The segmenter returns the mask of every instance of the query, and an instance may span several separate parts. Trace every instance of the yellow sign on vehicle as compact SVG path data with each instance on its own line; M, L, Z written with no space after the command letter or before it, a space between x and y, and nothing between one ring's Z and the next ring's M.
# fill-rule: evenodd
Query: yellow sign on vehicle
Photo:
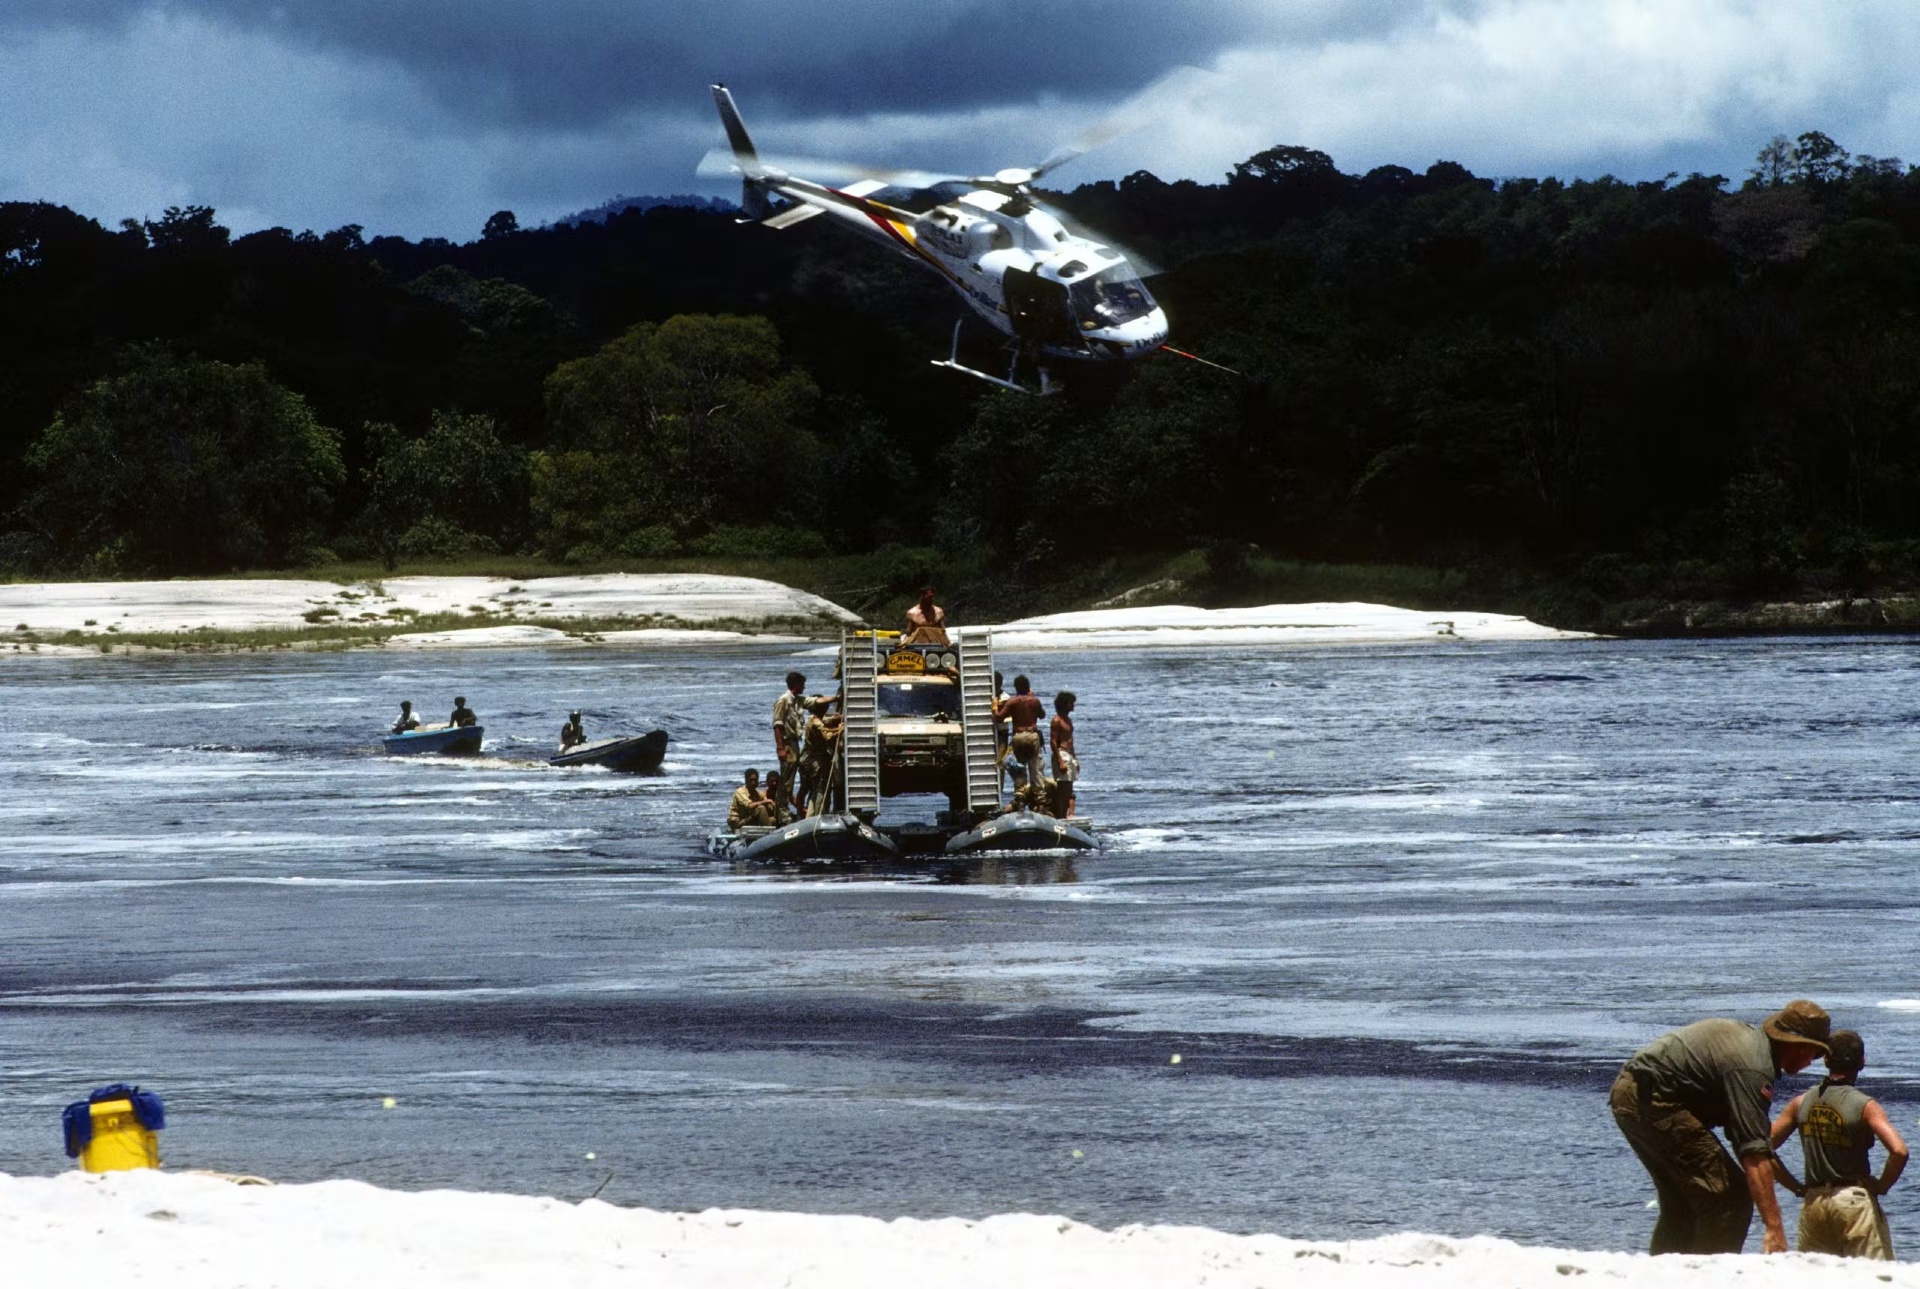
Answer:
M921 674L927 670L925 655L918 650L910 649L900 649L888 654L884 669L887 674Z

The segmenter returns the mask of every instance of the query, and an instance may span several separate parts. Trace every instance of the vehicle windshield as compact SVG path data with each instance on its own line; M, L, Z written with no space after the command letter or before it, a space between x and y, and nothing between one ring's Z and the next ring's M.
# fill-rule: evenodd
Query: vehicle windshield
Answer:
M879 713L885 716L913 718L958 720L960 716L960 695L957 686L916 681L897 684L884 684L877 686Z
M1156 305L1143 284L1127 265L1123 263L1114 265L1096 274L1070 284L1070 298L1082 330L1091 331L1120 326L1151 313Z

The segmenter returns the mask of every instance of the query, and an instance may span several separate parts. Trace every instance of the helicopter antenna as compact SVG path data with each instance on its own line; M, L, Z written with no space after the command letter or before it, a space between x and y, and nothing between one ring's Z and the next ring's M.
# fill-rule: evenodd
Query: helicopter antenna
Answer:
M1163 343L1158 347L1162 350L1176 355L1231 374L1244 377L1244 373L1226 366L1173 347Z

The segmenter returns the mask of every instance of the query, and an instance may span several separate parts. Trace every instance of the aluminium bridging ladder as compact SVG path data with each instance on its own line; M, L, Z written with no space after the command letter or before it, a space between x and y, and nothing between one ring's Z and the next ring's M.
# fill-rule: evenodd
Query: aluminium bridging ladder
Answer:
M876 701L877 641L873 633L843 633L841 670L843 727L841 739L845 796L844 809L849 812L876 812L880 804Z
M994 697L991 631L985 628L968 628L954 633L959 647L961 697L966 765L968 810L979 812L996 811L1000 804L1000 767L992 711Z

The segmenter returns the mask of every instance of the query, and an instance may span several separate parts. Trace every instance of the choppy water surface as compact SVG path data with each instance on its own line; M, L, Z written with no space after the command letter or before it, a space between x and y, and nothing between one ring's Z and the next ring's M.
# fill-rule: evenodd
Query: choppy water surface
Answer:
M1084 809L1112 829L1102 855L856 874L732 867L701 852L741 765L769 761L769 712L792 649L17 660L0 671L0 1171L58 1169L58 1107L100 1081L135 1079L169 1099L168 1162L304 1179L347 1174L390 1185L498 1188L681 1209L716 1205L915 1216L1025 1210L1329 1237L1412 1229L1630 1249L1645 1243L1650 1192L1607 1117L1604 1092L1623 1055L1665 1028L1712 1013L1757 1018L1792 995L1813 996L1868 1036L1870 1086L1918 1137L1920 648L1903 640L1036 654L1001 661L1079 695ZM538 764L571 705L597 734L664 724L674 738L665 775L632 779ZM456 691L470 696L488 726L487 758L467 763L382 758L375 739L401 696L437 718ZM1898 1239L1920 1239L1908 1186L1889 1201Z

